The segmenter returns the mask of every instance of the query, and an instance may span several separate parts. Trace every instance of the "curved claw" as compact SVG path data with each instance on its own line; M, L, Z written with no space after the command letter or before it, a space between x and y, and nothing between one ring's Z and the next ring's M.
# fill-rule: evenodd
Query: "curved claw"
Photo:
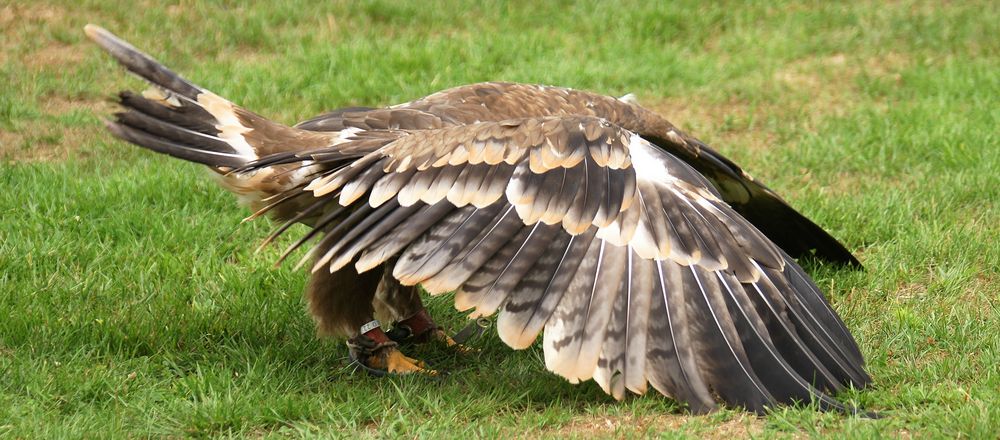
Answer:
M443 344L447 347L463 354L479 352L479 350L460 343L450 336L440 327L434 327L416 335L412 334L408 328L404 326L397 326L387 334L392 341L396 343L405 345L434 343Z
M352 361L370 374L381 377L390 374L422 374L435 377L439 374L437 370L429 369L424 361L406 356L398 349L396 344L385 344L367 353L352 349L349 354Z
M482 351L476 348L459 343L445 332L439 328L432 331L433 332L430 336L430 339L444 344L448 347L451 348L457 352L463 354L468 354L477 353Z
M397 349L393 349L387 355L385 361L385 370L393 374L406 374L419 373L434 376L438 374L437 370L428 369L426 363L420 360L408 357L403 354Z

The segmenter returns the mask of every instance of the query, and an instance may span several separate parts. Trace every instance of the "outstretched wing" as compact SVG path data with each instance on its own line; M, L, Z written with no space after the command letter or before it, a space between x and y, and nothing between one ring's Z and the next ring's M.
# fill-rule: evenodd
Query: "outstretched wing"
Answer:
M498 326L501 338L515 349L530 346L543 329L546 367L574 382L593 378L611 395L622 399L626 389L642 394L650 385L700 411L714 408L716 398L757 411L779 402L816 399L830 408L840 405L824 393L869 382L856 343L820 293L794 261L721 200L713 186L687 164L628 131L595 117L543 117L471 124L408 133L347 166L333 168L297 190L313 193L316 209L325 212L312 236L324 231L312 269L335 271L352 262L360 273L398 256L392 275L406 285L420 284L432 294L456 291L455 306L481 316L501 311ZM256 167L302 159L321 166L330 149L274 160L263 159Z

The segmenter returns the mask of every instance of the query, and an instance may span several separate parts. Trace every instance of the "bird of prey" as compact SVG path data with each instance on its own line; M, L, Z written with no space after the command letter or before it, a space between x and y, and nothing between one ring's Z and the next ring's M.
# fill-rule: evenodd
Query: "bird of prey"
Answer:
M794 258L810 255L831 262L861 266L845 247L724 156L632 100L559 87L493 82L454 87L410 102L383 108L354 107L335 110L291 127L271 121L190 82L102 28L88 24L84 32L128 70L152 84L144 93L120 92L121 111L106 125L112 134L138 146L210 167L218 181L254 211L252 218L265 214L284 222L265 243L299 223L311 227L291 248L307 247L312 276L305 296L320 333L345 338L353 359L370 370L386 373L430 373L425 364L402 353L400 342L455 344L424 310L418 287L432 295L454 292L454 306L474 318L496 315L501 341L519 350L541 341L546 368L574 383L592 379L616 399L652 388L698 412L712 411L721 403L758 412L782 403L816 402L823 408L846 409L831 395L848 387L861 388L870 382L860 350L839 316Z

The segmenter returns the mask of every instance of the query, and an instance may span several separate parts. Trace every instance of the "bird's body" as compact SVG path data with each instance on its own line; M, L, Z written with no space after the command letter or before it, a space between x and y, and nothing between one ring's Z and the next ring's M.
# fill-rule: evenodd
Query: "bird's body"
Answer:
M841 407L828 393L869 383L860 351L844 324L791 256L814 255L831 261L858 264L844 247L729 160L650 111L630 101L566 88L495 82L456 87L395 107L340 109L289 127L265 119L190 83L100 28L89 26L86 33L132 71L154 84L153 93L120 95L124 110L108 128L116 135L140 146L212 167L222 183L256 212L286 221L267 242L297 222L313 227L292 249L317 240L304 261L312 261L313 276L308 293L310 308L322 332L350 338L359 354L384 353L387 370L420 371L422 364L403 355L371 325L376 313L418 335L435 328L420 303L417 285L434 295L454 291L456 307L479 317L500 312L497 328L504 343L523 349L542 337L547 368L573 382L592 379L618 399L628 390L642 395L649 385L699 411L714 409L717 400L759 411L778 403L817 400L825 407Z

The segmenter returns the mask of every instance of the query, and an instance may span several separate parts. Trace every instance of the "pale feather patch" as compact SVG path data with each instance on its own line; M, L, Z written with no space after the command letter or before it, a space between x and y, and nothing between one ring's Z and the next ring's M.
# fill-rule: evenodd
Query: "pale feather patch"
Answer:
M142 96L147 99L154 101L166 106L176 108L181 106L179 99L171 93L158 87L150 87L142 92Z
M268 180L276 173L271 167L253 171L254 172L244 173L220 174L211 170L209 174L214 179L224 188L236 195L238 203L242 206L248 207L255 211L262 207L263 201L277 192L265 191L260 190L261 186L261 182Z
M221 132L218 136L229 144L241 155L251 160L255 160L259 158L252 146L248 143L243 134L253 130L241 123L234 110L234 104L208 91L206 91L197 95L197 102L219 122L215 127Z
M669 130L667 133L667 138L671 141L677 144L682 145L687 145L687 143L680 135L677 131L673 130Z
M339 145L345 143L351 142L356 134L365 130L356 127L348 127L340 131L339 130L337 137L332 140L331 145Z
M652 149L657 148L636 134L632 134L629 140L628 148L637 177L637 178L666 183L673 184L679 179L669 171L663 158L654 154Z
M294 184L289 186L296 186L304 181L315 173L320 170L320 166L315 164L315 162L311 160L306 160L301 162L302 167L290 172L288 176L289 180Z
M401 188L406 184L415 171L410 171L402 173L394 173L386 174L376 182L371 191L369 203L372 207L377 207L396 196Z
M700 249L695 249L690 256L680 252L680 247L672 244L669 237L654 233L654 222L664 215L658 200L644 200L642 194L637 192L633 203L608 226L599 228L597 237L618 245L630 244L640 257L659 260L671 260L683 265L695 264L702 259ZM664 184L677 197L682 198L700 206L711 206L713 211L719 209L711 204L720 200L706 190L679 179L670 170L664 157L656 152L655 147L634 133L628 141L629 149L637 179ZM638 217L635 227L623 228L622 222L627 217ZM647 197L660 197L656 194L648 194ZM643 202L650 202L649 207Z
M638 105L640 104L637 97L633 93L629 93L627 94L622 96L617 99L620 101L629 104Z

